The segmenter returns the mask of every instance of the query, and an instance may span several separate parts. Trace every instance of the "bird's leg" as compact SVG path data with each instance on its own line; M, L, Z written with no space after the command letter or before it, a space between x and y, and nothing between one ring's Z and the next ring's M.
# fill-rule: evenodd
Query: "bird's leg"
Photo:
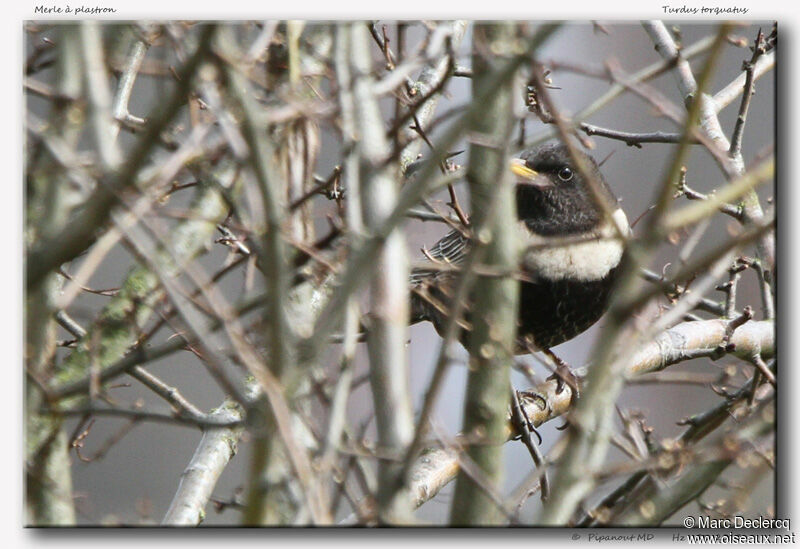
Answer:
M571 405L580 394L579 385L579 379L572 371L568 364L561 359L548 348L542 351L553 360L556 365L556 368L553 374L546 379L549 380L554 379L557 381L556 394L560 394L563 390L565 384L569 386L572 392L571 401Z
M530 399L530 393L523 391L516 391L512 386L512 419L518 434L512 440L522 439L524 430L527 429L528 432L535 434L540 446L543 441L540 434L527 414L524 406L522 406L522 400Z
M521 401L522 393L518 392L511 386L511 420L518 434L518 437L527 447L536 467L541 470L540 483L541 495L542 501L546 501L549 497L549 483L545 466L545 461L539 447L542 443L542 438L527 415ZM539 441L538 446L534 443L530 433L535 434Z

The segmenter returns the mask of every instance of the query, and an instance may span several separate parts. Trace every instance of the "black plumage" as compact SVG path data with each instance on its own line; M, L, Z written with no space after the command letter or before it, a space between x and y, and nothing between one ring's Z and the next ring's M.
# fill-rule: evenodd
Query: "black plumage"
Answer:
M580 334L596 322L606 310L622 253L622 244L612 223L563 144L549 144L521 154L511 168L517 177L516 198L522 245L525 249L520 258L520 289L517 354L532 350L547 350ZM458 271L472 246L468 231L453 230L427 251L428 262L413 269L411 279L415 290L412 303L412 322L431 321L441 335L446 320ZM583 167L590 172L598 185L601 198L614 214L614 223L628 231L627 221L596 163L589 155L579 152ZM467 300L463 317L467 328L473 313ZM465 329L460 339L465 340Z

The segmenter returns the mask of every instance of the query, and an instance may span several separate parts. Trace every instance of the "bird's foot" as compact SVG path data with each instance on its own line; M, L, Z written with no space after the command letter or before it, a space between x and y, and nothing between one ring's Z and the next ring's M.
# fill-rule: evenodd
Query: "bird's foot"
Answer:
M575 401L580 395L579 382L579 378L574 374L569 365L549 350L543 351L556 363L556 368L553 374L546 379L548 380L555 379L557 384L556 389L556 394L561 394L565 385L570 386L571 392L570 405L573 405Z
M512 418L519 433L512 440L519 440L523 438L522 431L525 430L536 435L540 446L542 443L542 438L540 434L529 417L523 404L525 401L530 400L535 397L542 398L537 394L524 391L517 391L512 389L513 393L512 398Z

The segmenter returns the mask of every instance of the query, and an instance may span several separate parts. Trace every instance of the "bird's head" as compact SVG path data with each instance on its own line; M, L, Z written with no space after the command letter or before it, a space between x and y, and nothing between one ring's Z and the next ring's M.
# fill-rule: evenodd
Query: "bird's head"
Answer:
M603 207L597 202L587 180L573 160L567 147L561 143L549 143L534 149L524 151L512 161L511 169L516 178L516 196L518 217L532 233L543 236L566 236L593 232L604 220ZM601 174L598 165L589 155L578 150L584 169L591 174L605 200L612 210L617 209L617 201Z

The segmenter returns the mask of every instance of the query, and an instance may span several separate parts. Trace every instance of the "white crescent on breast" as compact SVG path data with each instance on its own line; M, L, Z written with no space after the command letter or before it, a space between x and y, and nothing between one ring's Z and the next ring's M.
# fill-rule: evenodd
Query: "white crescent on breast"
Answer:
M555 242L553 246L542 246L548 242L561 240L557 237L542 237L531 233L523 223L519 225L526 235L522 241L526 246L523 255L523 267L534 276L555 280L571 279L576 280L592 281L601 279L619 264L623 251L623 242L617 235L612 223L606 222L597 229L580 235L573 235L568 239L579 241L567 244L559 244ZM613 222L625 232L625 236L630 233L628 221L622 209L616 209L613 215Z

